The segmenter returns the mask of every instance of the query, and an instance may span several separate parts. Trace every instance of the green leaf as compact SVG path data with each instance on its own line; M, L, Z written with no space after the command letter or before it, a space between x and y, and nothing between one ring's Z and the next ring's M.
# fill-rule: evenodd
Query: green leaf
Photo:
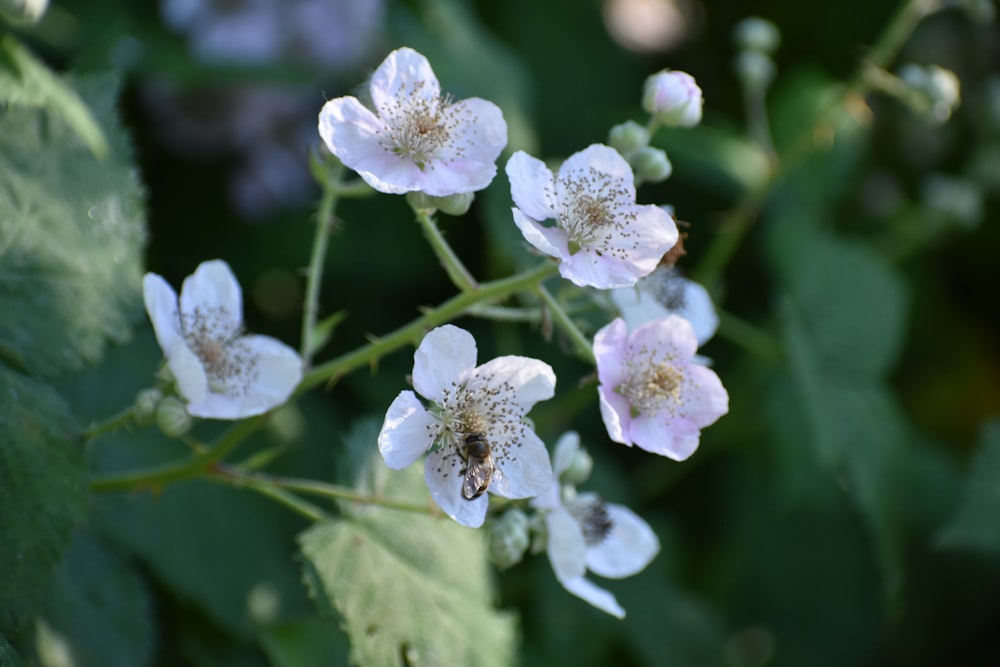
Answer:
M322 606L331 603L345 620L346 631L351 640L351 662L372 667L407 665L510 665L513 660L516 624L512 615L494 610L491 574L487 559L484 534L443 519L371 506L344 519L318 524L299 537L313 596ZM420 465L392 475L392 489L401 497L413 502L427 501L427 494Z
M66 405L51 389L31 379L9 371L0 364L0 592L0 632L11 637L43 601L50 581L75 528L86 516L90 498L86 476L78 447L69 437L74 430Z
M653 145L666 149L670 158L684 174L687 180L706 185L716 192L734 197L760 186L771 171L771 166L768 156L758 147L746 139L742 132L722 125L702 125L691 129L662 129L655 136Z
M985 423L980 438L980 448L972 463L966 480L963 499L955 513L937 536L938 543L944 547L964 549L993 556L1000 556L1000 457L1000 419Z
M0 36L0 103L43 109L59 117L69 126L95 157L104 157L108 152L109 146L103 130L74 89L56 76L27 49L11 35Z
M19 655L7 641L3 635L0 635L0 667L22 667L24 664Z
M0 312L6 313L0 324L0 360L33 375L51 377L98 360L108 339L124 340L139 306L144 238L142 195L124 133L117 128L115 108L119 81L108 75L77 83L82 95L93 110L109 140L110 152L103 160L96 159L63 118L49 110L13 106L0 110Z
M141 667L149 664L153 656L154 639L151 602L144 584L138 573L100 541L78 534L61 565L46 609L42 615L47 625L69 645L76 667Z
M263 630L262 645L273 667L347 667L348 663L347 659L349 646L346 636L334 620L309 617L269 626Z

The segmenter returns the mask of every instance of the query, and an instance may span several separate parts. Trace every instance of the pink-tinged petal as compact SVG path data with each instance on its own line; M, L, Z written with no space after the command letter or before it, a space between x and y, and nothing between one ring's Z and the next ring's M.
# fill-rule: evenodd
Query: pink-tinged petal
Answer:
M612 389L620 385L625 379L625 362L627 350L628 330L624 321L620 317L601 328L594 336L593 349L597 365L598 376L600 383Z
M197 318L199 327L205 326L211 330L211 336L219 340L227 340L240 332L243 320L242 293L238 281L227 263L222 260L212 260L201 263L192 275L188 276L183 283L180 298L180 311L183 319L194 318L196 310L202 314Z
M427 411L412 391L402 391L388 408L378 439L378 447L387 467L394 469L402 469L412 464L431 447L440 429L438 422L432 414Z
M370 91L374 107L379 110L380 114L389 113L398 106L397 98L416 98L433 102L441 97L440 85L426 57L411 48L404 47L395 50L389 54L376 70L371 79Z
M637 328L629 337L629 346L633 349L646 348L660 350L673 357L673 363L687 364L697 351L697 338L693 328L688 321L678 315L671 315L666 318L647 323Z
M713 423L728 412L729 396L717 374L708 367L697 364L691 364L685 370L685 381L682 390L684 398L684 415L699 427L703 428Z
M143 286L144 302L158 342L165 355L170 350L183 339L176 291L160 276L153 273L147 273L143 279Z
M535 497L547 490L554 482L551 464L546 447L533 431L527 429L520 442L511 447L509 451L494 454L497 467L503 471L504 483L500 484L491 483L489 490L503 496L514 499Z
M513 355L506 355L491 360L475 369L473 377L481 378L492 386L508 384L514 393L510 400L525 413L539 401L553 398L556 380L553 369L546 363L536 359Z
M615 150L607 146L599 144L592 144L587 148L572 155L560 166L558 181L564 183L571 182L580 178L592 179L592 170L604 174L612 180L621 182L615 183L613 189L618 196L624 198L629 202L635 202L634 174L631 167L625 159Z
M427 334L416 350L412 377L414 387L418 393L427 399L437 403L442 402L445 390L454 391L457 386L465 380L475 367L477 352L475 340L468 331L450 324L436 328Z
M602 385L598 388L599 394L601 415L611 440L625 445L632 446L632 440L630 436L630 427L631 423L630 406L626 399L612 390Z
M547 543L546 548L549 561L558 580L562 581L582 577L586 570L586 544L582 530L578 522L564 508L559 508L545 515L547 535Z
M516 206L527 216L537 222L557 217L554 178L553 174L542 161L529 155L523 151L516 151L508 161L505 168L511 187L511 196Z
M527 217L518 208L512 208L514 222L527 242L544 254L562 260L569 260L568 237L565 231L559 227L546 227Z
M567 591L589 603L596 608L620 619L625 618L625 611L618 603L614 595L583 577L563 581L560 582Z
M668 419L661 415L639 415L631 420L629 434L635 445L647 451L678 461L684 461L696 451L700 440L700 431L693 423L684 418Z
M430 454L425 463L425 479L433 499L444 512L458 523L473 528L479 528L484 522L488 507L488 492L470 501L462 495L462 478L448 460L454 455L442 453L446 450L437 450Z
M646 567L658 553L660 548L658 538L646 522L626 507L616 504L606 504L612 527L610 532L603 541L587 549L586 560L588 569L598 575L609 578L623 578L636 574Z

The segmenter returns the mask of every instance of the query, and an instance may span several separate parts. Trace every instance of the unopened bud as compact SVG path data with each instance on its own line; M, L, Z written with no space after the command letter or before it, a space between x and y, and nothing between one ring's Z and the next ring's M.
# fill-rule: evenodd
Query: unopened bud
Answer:
M0 16L13 25L30 25L38 22L46 11L49 3L48 0L0 0Z
M580 485L584 483L589 477L593 469L593 459L586 450L581 448L573 452L572 458L568 468L560 475L560 481L567 484Z
M684 72L666 69L647 78L643 88L642 107L664 125L674 127L693 127L701 121L703 101L702 92L692 76Z
M749 17L739 22L734 26L733 35L737 47L742 50L750 50L770 54L776 52L780 44L780 32L775 24L765 19L757 17Z
M746 50L738 52L734 64L737 75L748 88L765 88L770 85L776 75L776 67L773 60L766 54L759 51Z
M155 412L155 419L158 427L166 436L175 438L185 435L190 429L192 421L183 402L175 397L167 397L159 402Z
M146 425L152 422L158 405L163 398L163 394L159 389L151 388L147 388L138 392L135 399L134 405L135 421L141 425Z
M407 192L407 201L414 210L440 211L448 215L457 216L465 214L470 208L475 196L473 192L456 194L440 197L432 196L422 192Z
M627 159L634 153L640 149L648 146L650 139L649 131L643 126L633 121L629 121L613 126L609 132L609 145L621 155Z
M646 146L633 154L629 161L634 171L637 182L660 182L667 179L672 174L672 166L665 152L661 149Z
M529 520L523 512L517 509L509 509L491 527L489 538L489 556L492 562L502 569L508 568L520 562L530 543Z
M948 120L953 112L960 105L960 82L954 72L935 65L922 66L913 64L906 64L899 69L898 76L923 98L923 103L916 110L933 122L942 123Z

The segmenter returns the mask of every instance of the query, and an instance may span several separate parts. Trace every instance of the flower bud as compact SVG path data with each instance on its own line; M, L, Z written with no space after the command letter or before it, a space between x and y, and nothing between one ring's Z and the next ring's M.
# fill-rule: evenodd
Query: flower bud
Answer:
M644 87L642 102L643 109L655 117L659 122L672 127L693 127L701 121L703 103L702 92L691 75L683 72L666 69L647 78Z
M166 436L176 438L185 435L190 429L192 420L186 409L185 404L179 399L175 397L167 397L159 402L155 412L155 419L158 427Z
M583 484L589 477L593 469L593 460L587 451L581 448L573 452L572 459L568 467L560 476L560 481L565 484L578 485Z
M744 50L737 54L734 65L737 75L747 88L766 88L774 80L776 69L773 60L765 53L758 51Z
M411 191L406 195L408 204L415 210L428 210L433 211L438 210L448 215L457 216L464 215L470 208L474 198L474 192L462 193L439 197L428 195L422 192Z
M667 179L672 174L672 166L664 150L647 146L633 153L629 161L634 171L637 182L660 182Z
M935 65L922 66L913 64L906 64L899 69L898 76L923 98L924 104L915 110L934 122L941 123L947 121L960 102L960 82L954 72Z
M13 25L30 25L38 22L46 11L49 3L48 0L0 0L0 16Z
M737 47L742 50L757 51L766 54L773 54L780 44L780 33L776 25L769 21L758 17L750 17L741 21L734 26L733 35Z
M640 149L648 146L650 138L649 131L643 126L633 121L629 121L613 126L609 132L608 145L615 149L618 153L627 159L634 153Z
M510 509L501 516L491 527L488 546L490 560L501 569L506 569L520 562L530 543L529 520L523 512L517 509Z
M135 399L134 406L135 420L141 425L145 425L151 423L154 417L158 405L163 398L163 394L159 389L151 388L147 388L138 392Z

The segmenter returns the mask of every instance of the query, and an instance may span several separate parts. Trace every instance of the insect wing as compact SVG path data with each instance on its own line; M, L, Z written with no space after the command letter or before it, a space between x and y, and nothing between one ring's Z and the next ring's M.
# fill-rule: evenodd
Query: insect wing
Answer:
M467 467L463 484L462 493L465 498L471 500L480 496L486 491L490 484L494 473L495 467L493 460L491 456L487 456L480 460L473 457L469 457Z

